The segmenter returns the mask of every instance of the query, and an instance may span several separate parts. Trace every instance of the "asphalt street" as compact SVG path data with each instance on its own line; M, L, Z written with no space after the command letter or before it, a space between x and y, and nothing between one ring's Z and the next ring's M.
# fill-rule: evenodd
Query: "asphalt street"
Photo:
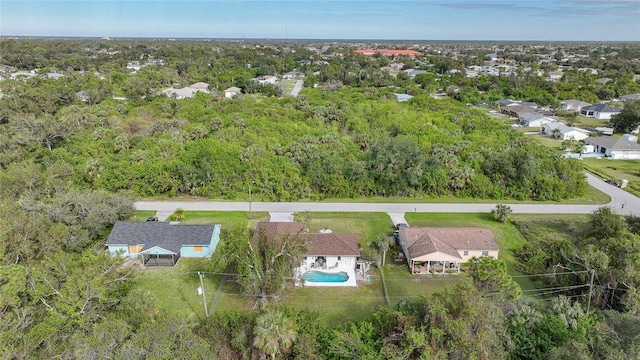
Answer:
M250 202L200 201L140 201L135 203L136 209L141 210L154 210L161 214L171 214L176 208L181 208L187 211L201 210L212 211L242 211L287 213L308 211L313 212L374 212L397 213L422 212L446 212L457 213L490 212L496 205L491 203L479 204L451 203L447 204L437 203L352 203L300 202ZM590 174L586 174L588 183L592 186L608 194L611 198L609 205L618 213L640 215L640 202L639 198L601 180ZM575 205L553 204L506 204L511 207L514 213L569 214L589 214L603 205Z

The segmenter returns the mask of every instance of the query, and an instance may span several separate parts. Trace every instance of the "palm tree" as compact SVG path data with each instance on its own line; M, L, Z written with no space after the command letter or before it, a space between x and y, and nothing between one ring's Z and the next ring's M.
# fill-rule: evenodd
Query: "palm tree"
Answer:
M253 332L254 334L253 346L267 354L273 359L282 350L288 350L293 343L297 335L295 330L293 321L285 316L282 312L275 310L268 309L263 313L257 317Z
M382 267L385 264L386 252L391 246L391 237L384 233L380 233L371 243L370 248L378 253L382 252Z
M175 221L183 221L186 216L186 212L185 210L181 208L177 208L172 215Z

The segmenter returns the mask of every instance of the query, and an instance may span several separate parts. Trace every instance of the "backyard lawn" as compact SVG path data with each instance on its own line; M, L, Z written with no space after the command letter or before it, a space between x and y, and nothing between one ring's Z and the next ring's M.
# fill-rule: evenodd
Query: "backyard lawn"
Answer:
M458 275L411 275L406 260L394 262L393 256L387 256L387 262L384 268L386 287L391 306L393 307L402 299L415 299L421 296L425 296L442 290L447 287L469 279L466 275L462 274Z
M138 272L138 277L133 280L136 288L150 294L158 303L161 309L181 316L187 319L191 318L204 319L205 315L203 297L197 294L197 289L201 286L197 270L203 268L204 259L197 259L181 258L175 267L146 268ZM211 303L222 277L218 275L207 274L204 278L207 302Z
M287 290L285 295L282 299L282 304L297 309L307 309L318 312L321 320L327 326L344 323L350 321L357 321L362 320L381 307L386 307L382 283L379 276L372 276L370 282L358 282L358 288L340 287L297 287ZM369 272L371 274L375 273L375 269Z

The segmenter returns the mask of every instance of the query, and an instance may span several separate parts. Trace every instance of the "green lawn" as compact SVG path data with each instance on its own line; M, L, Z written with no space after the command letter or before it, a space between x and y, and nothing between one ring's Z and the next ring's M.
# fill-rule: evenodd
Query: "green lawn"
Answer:
M586 169L604 179L615 179L619 184L621 179L625 179L629 181L627 188L625 190L637 196L640 196L640 160L618 160L589 158L584 158L583 162Z
M149 293L158 303L163 310L180 315L185 318L205 319L203 297L197 294L197 290L200 286L200 281L196 271L204 267L203 263L204 259L197 259L181 258L175 267L147 268L139 270L138 276L134 281L135 287ZM221 281L221 276L207 274L204 278L207 301L210 304Z
M551 150L560 154L564 153L566 151L562 147L562 141L543 134L531 134L527 136L533 139L545 147L549 148Z
M516 261L513 254L513 250L517 249L525 243L525 239L514 225L510 222L501 223L496 221L489 213L406 213L405 217L411 226L439 226L443 227L468 226L476 226L490 229L493 233L498 243L500 249L499 258L505 260L510 276L523 275L516 270ZM526 278L522 277L515 279L522 289L527 289L534 288L535 284Z
M286 294L282 299L282 304L298 309L308 308L308 309L319 312L321 321L328 326L344 323L350 321L354 321L363 320L380 307L386 306L382 284L379 276L372 276L370 283L359 282L359 288L337 287L298 287L287 290Z
M591 127L595 128L596 127L611 127L610 125L610 121L608 120L603 120L590 117L578 116L575 120L572 126L577 127L587 128ZM567 123L566 121L563 122Z
M266 212L253 212L250 220L248 212L231 211L187 211L183 224L220 224L224 227L243 226L254 228L259 221L268 221L269 214Z
M391 306L393 307L402 299L415 299L421 296L425 296L442 290L444 288L469 279L466 275L411 275L406 261L395 262L392 256L388 257L384 269L385 281Z
M283 89L285 95L290 95L296 83L296 80L281 80L279 83L279 84Z
M131 218L128 219L128 221L146 221L147 218L156 216L156 211L148 210L136 210Z

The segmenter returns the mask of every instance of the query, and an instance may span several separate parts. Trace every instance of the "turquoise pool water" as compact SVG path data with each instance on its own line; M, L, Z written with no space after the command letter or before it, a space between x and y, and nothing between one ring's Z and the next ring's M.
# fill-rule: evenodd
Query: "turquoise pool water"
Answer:
M330 273L323 272L314 270L304 272L303 277L305 281L316 282L345 282L350 278L346 272Z

